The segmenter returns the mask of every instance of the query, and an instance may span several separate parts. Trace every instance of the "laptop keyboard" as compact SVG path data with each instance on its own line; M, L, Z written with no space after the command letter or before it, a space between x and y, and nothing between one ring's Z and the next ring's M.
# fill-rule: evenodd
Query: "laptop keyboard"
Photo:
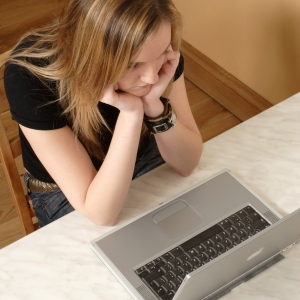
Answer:
M171 250L160 256L143 266L134 271L160 300L167 300L172 299L186 275L192 272L252 236L269 226L269 222L250 206L247 206L232 215Z

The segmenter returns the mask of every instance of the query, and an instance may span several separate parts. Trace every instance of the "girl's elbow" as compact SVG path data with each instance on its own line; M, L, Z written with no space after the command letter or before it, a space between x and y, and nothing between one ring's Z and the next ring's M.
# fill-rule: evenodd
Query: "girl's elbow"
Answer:
M187 177L191 175L195 169L196 169L200 162L200 159L202 151L201 152L199 156L188 168L180 170L177 170L179 174L183 177Z
M111 227L116 225L117 221L118 220L102 219L98 219L96 220L92 220L92 222L93 222L97 225L107 227Z
M89 218L88 219L97 225L107 227L111 227L115 225L116 225L117 221L118 221L118 217L112 217L97 215L89 215L85 217Z

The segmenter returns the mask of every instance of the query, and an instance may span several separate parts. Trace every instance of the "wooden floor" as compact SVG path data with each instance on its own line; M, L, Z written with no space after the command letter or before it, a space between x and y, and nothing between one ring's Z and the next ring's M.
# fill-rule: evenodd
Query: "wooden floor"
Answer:
M0 54L10 49L21 35L25 31L33 27L39 26L55 17L61 10L64 0L0 0ZM186 83L187 91L192 111L202 135L204 141L206 141L242 122L231 113L201 90L186 78ZM22 236L18 219L7 185L3 170L0 164L0 249L5 246L21 238ZM0 112L2 113L8 110L8 105L4 98L2 82L0 80ZM11 130L12 135L17 133L16 124L11 123ZM21 171L22 168L22 161L17 162Z

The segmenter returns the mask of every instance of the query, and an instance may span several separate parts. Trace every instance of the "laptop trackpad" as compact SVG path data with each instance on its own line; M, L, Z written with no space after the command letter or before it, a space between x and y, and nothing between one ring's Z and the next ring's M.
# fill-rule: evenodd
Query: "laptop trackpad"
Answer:
M174 237L180 234L201 222L201 216L188 204L184 201L180 200L157 213L153 216L153 220L157 225L166 235Z

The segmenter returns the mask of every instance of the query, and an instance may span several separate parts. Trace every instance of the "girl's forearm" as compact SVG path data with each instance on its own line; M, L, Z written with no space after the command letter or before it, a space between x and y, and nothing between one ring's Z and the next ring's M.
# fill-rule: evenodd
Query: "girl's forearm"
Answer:
M112 225L116 222L127 195L131 182L136 159L140 136L142 123L142 114L126 113L120 113L109 149L105 159L100 169L96 175L88 190L85 204L88 215L87 217L96 223L102 225Z
M181 123L177 119L176 126L167 131L162 133L155 134L155 136L159 150L164 160L180 174L183 176L188 176L196 168L199 163L200 158L202 153L203 144L201 135L194 132L186 127Z

